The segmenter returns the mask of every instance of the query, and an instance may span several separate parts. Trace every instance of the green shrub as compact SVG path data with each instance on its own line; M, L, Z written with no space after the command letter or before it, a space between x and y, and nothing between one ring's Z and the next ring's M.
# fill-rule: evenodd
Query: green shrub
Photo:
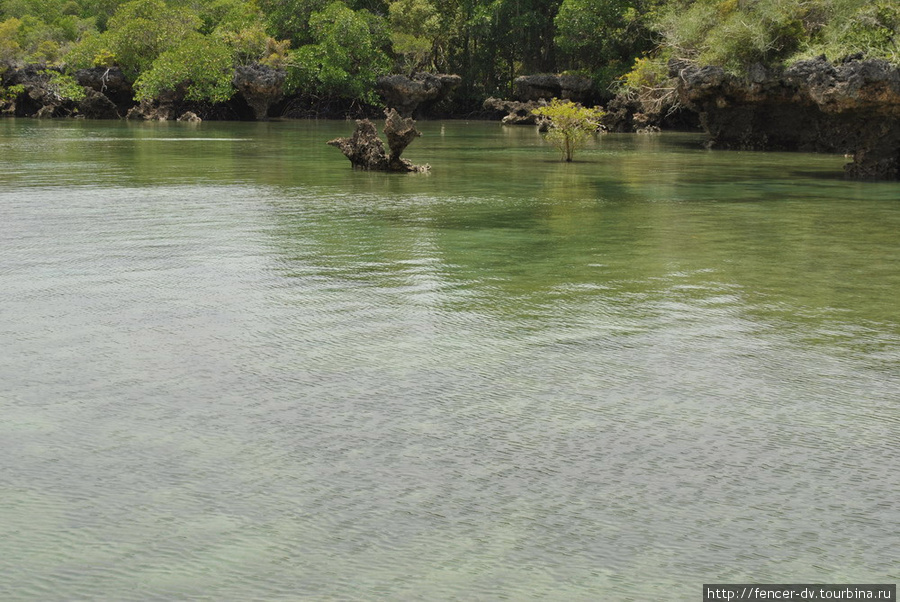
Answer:
M667 53L662 55L654 57L640 57L636 58L632 69L622 77L622 86L628 91L636 93L646 89L651 89L657 87L667 80L668 76L668 71L666 63Z
M657 20L656 27L663 37L663 45L678 57L721 66L734 73L742 73L755 61L770 65L784 64L822 54L833 60L860 53L870 58L884 58L900 65L900 5L894 0L808 0L758 0L751 2L735 0L698 0L692 3L675 0L669 3L667 11Z
M16 100L19 95L25 92L25 88L24 85L19 84L5 87L0 86L0 104L11 102Z
M128 77L134 79L149 68L160 55L181 45L186 37L198 30L202 22L198 16L187 9L169 6L162 0L132 0L120 6L113 16L109 19L107 31L104 35L108 50L113 54L118 65Z
M564 161L569 162L573 160L574 151L582 146L589 137L598 131L600 118L604 115L603 111L597 108L587 108L577 103L555 99L548 105L532 110L533 115L547 118L550 123L544 137L560 150Z
M882 58L890 60L896 64L900 64L900 6L895 1L882 0L874 2L866 2L846 18L832 24L825 32L826 43L822 46L822 51L836 59L844 56L861 53L871 58Z
M85 89L70 75L66 75L54 70L43 70L38 73L46 75L49 79L49 86L54 95L60 100L68 100L77 102L83 100L86 95Z
M76 44L71 48L64 58L67 67L71 70L75 70L100 66L109 67L116 64L116 57L109 48L110 43L108 36L93 32L89 32Z

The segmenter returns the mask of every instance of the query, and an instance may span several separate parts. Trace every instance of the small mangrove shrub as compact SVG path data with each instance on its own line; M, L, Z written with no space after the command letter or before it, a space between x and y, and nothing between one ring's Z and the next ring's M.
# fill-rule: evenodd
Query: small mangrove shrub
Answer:
M25 86L20 84L4 87L0 87L0 102L7 102L14 101L17 97L25 92Z
M65 100L78 102L82 100L86 97L85 89L79 85L73 76L64 74L51 70L41 70L40 73L48 77L49 88L52 93L58 100L65 101Z
M600 126L599 120L606 113L598 108L588 108L574 102L557 99L553 99L550 104L533 110L534 115L546 118L549 122L548 130L544 135L545 139L553 144L561 153L563 160L567 162L572 162L575 150L583 146L587 139L598 131Z

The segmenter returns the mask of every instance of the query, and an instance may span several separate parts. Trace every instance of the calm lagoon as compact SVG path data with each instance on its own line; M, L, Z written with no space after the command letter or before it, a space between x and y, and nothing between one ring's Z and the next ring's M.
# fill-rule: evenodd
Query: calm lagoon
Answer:
M697 134L606 135L565 165L531 128L504 128L494 123L424 122L406 157L433 166L430 174L393 175L358 172L325 140L352 133L353 122L207 123L121 123L0 119L0 600L700 600L701 583L894 583L900 579L900 184L843 182L838 156L705 151Z

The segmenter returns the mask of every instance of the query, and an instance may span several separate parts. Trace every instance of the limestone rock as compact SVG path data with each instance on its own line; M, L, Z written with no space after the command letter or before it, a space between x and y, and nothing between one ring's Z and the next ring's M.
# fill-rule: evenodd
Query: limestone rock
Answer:
M835 66L823 57L798 62L784 70L770 71L758 65L745 77L733 76L716 67L699 67L682 63L670 63L670 72L678 77L678 92L681 102L700 114L701 123L709 136L709 146L714 148L760 150L791 150L853 154L854 162L845 168L846 176L857 178L900 179L900 69L880 60L862 60L853 56Z
M134 91L131 84L125 77L122 71L117 67L95 67L87 69L82 69L75 72L74 77L81 86L95 91L104 95L115 105L118 114L123 115L127 113L129 109L135 105L134 99Z
M532 110L547 104L545 101L535 101L523 102L506 100L490 97L484 101L483 106L485 110L496 112L498 114L505 114L500 121L504 125L535 125L538 121L538 117L533 114Z
M541 100L550 100L554 98L567 99L579 102L589 102L594 92L592 79L583 76L563 74L536 74L517 77L514 82L515 98L522 102L531 102Z
M388 106L396 108L400 115L404 117L411 117L420 107L435 103L444 99L457 87L461 84L462 79L459 75L445 74L415 73L410 76L400 75L392 75L379 77L376 81L376 90L382 97Z
M388 146L390 150L388 158L388 171L415 171L406 168L412 165L401 159L401 154L410 143L422 134L415 127L415 121L411 118L402 118L396 110L387 110L384 131L388 141Z
M144 99L136 106L131 108L126 115L126 119L133 120L162 121L174 120L179 113L178 107L180 100L184 95L182 90L175 90L173 91L164 91L155 99Z
M60 105L56 104L47 104L40 108L34 115L35 118L41 119L59 117L66 116L68 115L61 114L61 109Z
M269 108L283 98L284 94L285 71L257 63L255 64L238 66L233 77L233 84L244 98L253 111L256 120L263 120L267 119Z
M87 118L94 119L119 119L120 117L116 104L104 94L91 88L86 88L86 97L78 103L78 108L80 115Z
M418 166L400 157L404 149L421 133L415 129L415 122L410 118L402 118L395 109L390 109L386 112L386 118L384 132L387 136L390 153L386 153L383 142L378 136L375 126L368 119L356 121L357 126L351 138L339 138L331 140L327 144L339 148L350 161L354 168L375 171L398 172L422 172L430 170L428 165Z
M673 79L671 86L667 83L657 89L643 89L637 92L623 91L607 102L604 114L600 121L608 131L622 133L642 133L655 132L665 129L689 131L700 128L698 114L682 106L678 101Z
M51 69L47 69L34 65L30 65L19 69L10 69L4 73L0 85L7 88L12 86L21 85L25 91L18 95L11 107L7 107L7 111L19 117L36 117L41 118L64 117L72 115L76 108L76 103L69 99L62 98L56 86L51 83Z
M356 121L356 128L351 138L337 138L326 143L339 148L350 161L354 168L378 171L387 171L387 156L385 152L383 143L378 136L375 126L367 119Z

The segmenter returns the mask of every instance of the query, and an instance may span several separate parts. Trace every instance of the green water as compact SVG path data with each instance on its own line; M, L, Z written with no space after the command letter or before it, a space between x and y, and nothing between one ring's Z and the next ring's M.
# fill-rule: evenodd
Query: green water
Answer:
M0 120L0 600L698 600L702 582L887 583L899 580L900 518L900 185L840 180L843 158L831 155L705 152L699 135L604 136L566 165L533 129L464 122L425 123L407 158L433 166L430 174L393 175L358 172L325 140L352 132L351 122L236 124L60 122Z

